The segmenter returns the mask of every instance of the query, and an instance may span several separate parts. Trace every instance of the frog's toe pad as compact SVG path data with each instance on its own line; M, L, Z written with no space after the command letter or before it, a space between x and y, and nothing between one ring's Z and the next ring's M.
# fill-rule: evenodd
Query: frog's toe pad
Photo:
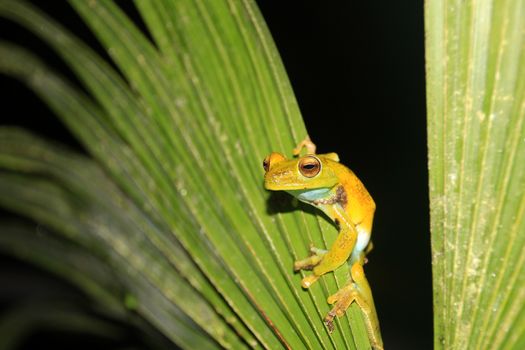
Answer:
M303 288L307 289L315 282L316 282L319 277L319 276L314 275L310 275L302 279L301 284Z

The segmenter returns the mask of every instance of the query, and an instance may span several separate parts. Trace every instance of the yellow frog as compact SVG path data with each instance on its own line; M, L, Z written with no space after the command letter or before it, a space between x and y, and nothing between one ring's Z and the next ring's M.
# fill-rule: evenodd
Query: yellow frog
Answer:
M329 216L339 228L339 234L329 251L312 247L310 257L294 262L294 270L312 270L314 273L302 279L302 288L308 288L323 274L333 271L347 262L350 269L350 279L346 285L326 300L330 304L335 304L324 320L330 332L334 330L333 320L335 316L342 316L353 302L359 306L363 314L370 342L374 349L383 349L377 316L370 287L363 271L363 266L366 261L365 256L371 249L370 239L375 206L374 201L362 183L352 171L340 163L337 153L315 154L316 147L307 136L293 151L294 156L298 156L303 148L307 149L307 154L299 158L287 159L281 153L273 152L265 158L263 164L265 171L264 182L267 190L284 190L301 201L317 207Z

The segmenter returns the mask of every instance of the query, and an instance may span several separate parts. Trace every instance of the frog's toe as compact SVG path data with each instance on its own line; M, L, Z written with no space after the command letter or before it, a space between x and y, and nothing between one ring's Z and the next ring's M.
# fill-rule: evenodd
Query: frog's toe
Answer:
M304 261L297 261L295 262L294 263L294 271L296 272L302 270L312 270L315 265L303 262Z
M294 271L305 270L311 270L320 263L323 257L326 253L326 251L317 248L311 247L309 257L294 262Z
M333 321L336 315L333 313L331 312L330 311L324 319L324 322L328 329L329 333L332 333L335 329L335 327Z
M329 304L333 304L335 303L339 300L345 298L347 293L348 293L347 288L348 287L344 287L339 290L339 291L332 295L327 298L327 303Z
M335 304L329 314L334 314L339 317L343 315L354 300L355 301L359 296L359 294L354 287L350 286L345 286L333 295L327 298L327 302L330 304Z
M301 284L302 287L306 289L308 289L312 284L316 282L319 277L319 276L314 275L312 274L302 279Z
M312 245L310 245L310 256L318 255L319 256L323 256L328 252L327 250L318 248Z

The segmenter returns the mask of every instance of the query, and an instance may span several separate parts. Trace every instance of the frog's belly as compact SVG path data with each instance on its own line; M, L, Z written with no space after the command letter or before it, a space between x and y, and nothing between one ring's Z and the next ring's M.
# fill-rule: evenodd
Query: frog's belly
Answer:
M356 229L358 234L356 244L353 252L358 254L365 250L370 240L370 233L366 231L366 230L359 226L357 226Z

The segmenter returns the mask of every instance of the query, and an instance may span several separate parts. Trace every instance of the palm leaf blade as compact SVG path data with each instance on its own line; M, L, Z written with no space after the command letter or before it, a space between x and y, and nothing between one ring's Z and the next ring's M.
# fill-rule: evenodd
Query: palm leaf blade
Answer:
M433 257L435 327L437 348L519 348L516 342L523 334L523 322L520 311L510 311L508 304L523 303L522 270L511 268L525 252L523 214L525 173L522 166L525 153L523 145L525 107L525 85L520 77L525 73L525 36L523 31L525 6L518 1L471 3L462 4L451 1L426 3L427 29L427 76L429 120L428 128ZM513 336L502 338L513 327Z
M334 229L313 216L299 212L268 215L269 197L262 188L261 158L272 149L288 150L306 134L294 98L275 50L256 8L251 2L214 2L205 6L201 1L136 2L155 42L150 42L115 4L101 1L71 1L74 7L99 38L118 67L119 73L64 29L26 4L5 1L0 4L0 13L33 30L57 50L78 76L93 98L86 96L29 55L7 44L1 46L0 70L21 77L46 100L132 201L143 220L148 220L154 229L134 231L139 242L149 241L142 260L132 267L139 271L147 265L156 267L162 277L174 268L182 277L165 280L144 271L145 278L160 288L161 297L183 311L192 327L201 328L221 346L232 347L261 344L265 348L290 347L329 348L369 346L360 313L352 306L352 321L339 322L340 331L329 336L321 319L328 310L325 299L347 278L342 271L330 276L308 293L299 288L300 276L291 274L292 261L306 255L310 242L326 247L331 239L321 237L322 230L333 237ZM162 326L152 309L144 308L144 315L169 334L175 326L168 318ZM180 300L188 300L212 313L213 322ZM42 221L46 216L32 211L29 200L28 207L12 208ZM101 245L111 243L109 232L99 228L88 235L105 233ZM123 228L117 247L127 246ZM48 185L43 185L41 199L58 193L44 191ZM237 331L245 343L239 343L230 326ZM2 166L9 169L14 159L5 160ZM58 188L72 185L62 178ZM350 334L350 325L358 336L354 341ZM63 229L58 216L55 229ZM47 224L54 226L50 213ZM159 262L150 257L159 253ZM141 301L147 296L136 292ZM178 343L187 345L186 340L177 339ZM6 184L17 180L4 178ZM126 260L126 251L119 251Z

